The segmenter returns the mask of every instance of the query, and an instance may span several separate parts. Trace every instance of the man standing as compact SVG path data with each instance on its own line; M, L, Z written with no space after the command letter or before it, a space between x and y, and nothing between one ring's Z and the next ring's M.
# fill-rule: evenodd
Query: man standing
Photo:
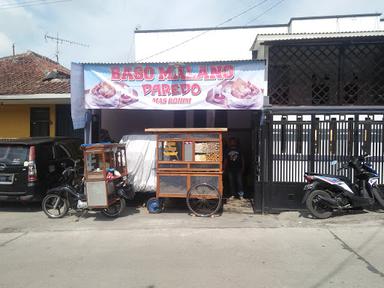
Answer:
M242 177L244 170L244 161L243 157L239 148L238 142L236 138L233 137L229 139L229 145L228 149L225 153L224 164L224 168L227 173L230 187L231 198L237 198L242 199L244 194Z

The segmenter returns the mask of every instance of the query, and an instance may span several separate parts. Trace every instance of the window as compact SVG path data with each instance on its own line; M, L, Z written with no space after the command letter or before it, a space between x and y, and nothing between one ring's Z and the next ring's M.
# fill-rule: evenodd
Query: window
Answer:
M183 142L179 141L161 141L163 142L159 142L158 153L158 160L163 161L182 161L183 159L182 148Z
M196 142L195 145L195 150L194 161L203 162L218 162L220 158L220 146L219 142Z
M28 158L28 151L27 147L23 146L16 146L6 145L4 146L0 146L0 162L11 165L22 165Z
M90 153L89 153L86 155L87 159L87 165L86 169L88 176L88 178L92 178L99 177L103 175L103 168L102 154ZM91 177L94 176L96 177Z

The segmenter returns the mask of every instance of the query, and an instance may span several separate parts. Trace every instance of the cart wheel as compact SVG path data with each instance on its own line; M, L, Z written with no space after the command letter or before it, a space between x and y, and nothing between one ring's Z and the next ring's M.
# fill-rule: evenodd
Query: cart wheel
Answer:
M164 205L163 200L155 197L151 197L153 198L148 199L146 206L149 213L153 214L157 214L162 212L164 207Z
M102 210L101 211L102 214L108 217L113 218L117 217L122 213L126 206L126 202L124 198L119 198L116 202L107 208L106 208Z
M222 205L222 196L219 192L214 186L204 183L198 184L194 186L188 191L186 201L188 207L193 214L197 216L204 217L208 217L213 215L219 211Z

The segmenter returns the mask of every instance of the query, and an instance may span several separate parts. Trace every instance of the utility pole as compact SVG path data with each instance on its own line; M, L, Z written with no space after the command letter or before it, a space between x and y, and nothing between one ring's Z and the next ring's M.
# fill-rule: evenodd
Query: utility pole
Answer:
M51 40L56 42L56 52L55 54L56 58L56 62L59 63L59 44L67 44L80 46L85 47L89 47L89 45L82 43L69 40L60 38L59 37L58 33L57 32L56 37L45 34L44 38L46 41Z

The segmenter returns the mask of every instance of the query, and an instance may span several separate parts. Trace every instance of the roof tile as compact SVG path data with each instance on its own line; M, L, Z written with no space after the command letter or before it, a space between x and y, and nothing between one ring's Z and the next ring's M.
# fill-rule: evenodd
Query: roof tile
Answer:
M48 58L31 51L26 53L0 58L0 95L36 94L43 94L54 93L61 94L70 92L70 79L69 81L70 72L68 69ZM56 70L62 79L45 80L48 73Z

